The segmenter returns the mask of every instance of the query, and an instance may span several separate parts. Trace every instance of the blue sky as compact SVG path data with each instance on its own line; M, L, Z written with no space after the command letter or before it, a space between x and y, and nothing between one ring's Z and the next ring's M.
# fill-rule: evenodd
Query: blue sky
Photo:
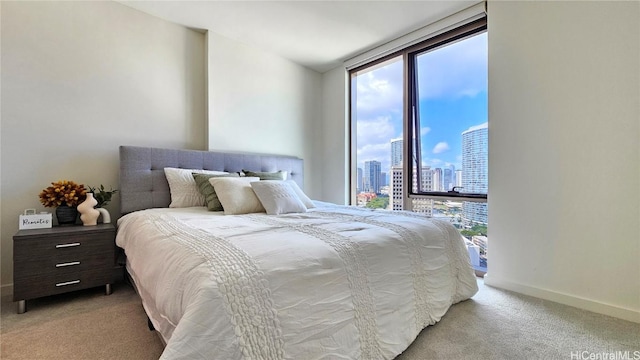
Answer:
M453 164L458 170L461 160L461 133L471 127L487 122L487 32L419 56L418 63L419 102L422 128L423 163L432 167L444 167ZM357 125L357 166L364 169L364 161L375 160L382 162L382 172L388 172L390 160L390 139L402 137L402 77L403 72L401 57L373 70L358 74L355 81L357 101L356 111Z

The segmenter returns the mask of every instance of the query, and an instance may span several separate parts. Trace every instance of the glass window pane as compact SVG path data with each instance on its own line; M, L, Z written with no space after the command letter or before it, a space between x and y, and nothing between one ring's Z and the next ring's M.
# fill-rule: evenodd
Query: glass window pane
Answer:
M415 57L417 92L417 114L420 120L420 128L416 133L420 138L420 157L423 168L431 168L431 187L421 187L420 191L448 191L455 187L460 193L477 193L486 194L488 185L488 126L487 75L487 34L485 32L418 55Z
M371 208L396 209L391 200L392 185L394 181L391 166L402 166L403 104L403 64L402 57L400 56L356 72L352 74L351 83L352 105L352 125L354 123L356 155L356 205ZM393 142L400 139L400 143Z

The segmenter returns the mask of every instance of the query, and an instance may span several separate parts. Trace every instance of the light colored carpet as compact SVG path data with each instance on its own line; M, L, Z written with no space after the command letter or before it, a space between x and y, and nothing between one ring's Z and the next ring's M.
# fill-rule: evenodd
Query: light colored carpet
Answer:
M574 359L606 358L604 354L618 353L618 358L607 355L611 359L624 359L625 350L629 359L640 359L640 324L625 321L542 300L496 289L486 286L479 279L480 291L472 299L453 306L439 323L424 330L415 341L397 360L438 359ZM132 288L125 284L115 284L113 295L103 296L103 287L68 294L29 301L26 314L17 315L10 297L3 296L1 306L1 359L157 359L162 351L162 344L155 332L148 331L146 318L139 300Z
M104 296L104 287L95 288L66 294L27 301L27 312L23 314L16 314L16 308L10 296L2 296L1 307L1 359L123 359L158 359L164 347L156 333L148 330L147 319L138 296L130 286L123 283L113 285L113 294Z
M604 353L623 352L627 351L628 359L640 359L640 324L614 318L560 304L486 286L479 280L480 291L471 299L452 306L440 322L423 330L417 340L396 360L431 359L574 359L606 359ZM608 359L623 359L609 356Z

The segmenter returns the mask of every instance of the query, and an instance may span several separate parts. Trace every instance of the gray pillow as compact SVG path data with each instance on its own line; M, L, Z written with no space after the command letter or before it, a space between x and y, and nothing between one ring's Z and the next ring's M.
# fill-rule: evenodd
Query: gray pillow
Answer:
M269 172L255 172L246 170L242 170L242 171L246 176L251 177L259 177L261 181L262 180L286 180L287 176L287 171Z
M193 173L192 175L196 183L199 192L204 196L205 200L205 204L209 211L223 211L222 205L216 193L214 188L209 181L210 178L225 177L239 177L238 173L220 174L207 174Z

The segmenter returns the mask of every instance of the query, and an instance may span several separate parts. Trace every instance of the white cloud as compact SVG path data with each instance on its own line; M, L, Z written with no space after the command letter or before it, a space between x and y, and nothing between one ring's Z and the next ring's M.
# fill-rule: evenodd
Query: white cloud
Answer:
M428 134L431 130L429 127L422 127L420 131L421 136L424 136Z
M356 99L358 116L370 116L375 113L379 114L380 111L396 113L402 115L403 95L403 83L402 62L398 61L362 74L357 75L355 83L356 85Z
M387 142L396 136L396 131L391 119L389 116L381 116L371 120L358 120L357 127L357 137L358 147L372 143L378 143Z
M447 151L450 149L449 145L445 142L439 142L439 143L435 145L432 151L432 153L437 154Z
M424 166L428 166L433 169L435 168L442 167L442 165L445 163L441 160L436 158L427 158L422 160L422 165Z
M487 73L488 61L486 41L488 35L485 33L425 54L418 57L418 80L421 99L430 98L445 98L474 97L487 88Z
M390 153L390 143L386 143L372 144L368 144L359 149L357 153L359 158L363 161L376 160L380 161L380 156L376 156L383 152L385 154Z

